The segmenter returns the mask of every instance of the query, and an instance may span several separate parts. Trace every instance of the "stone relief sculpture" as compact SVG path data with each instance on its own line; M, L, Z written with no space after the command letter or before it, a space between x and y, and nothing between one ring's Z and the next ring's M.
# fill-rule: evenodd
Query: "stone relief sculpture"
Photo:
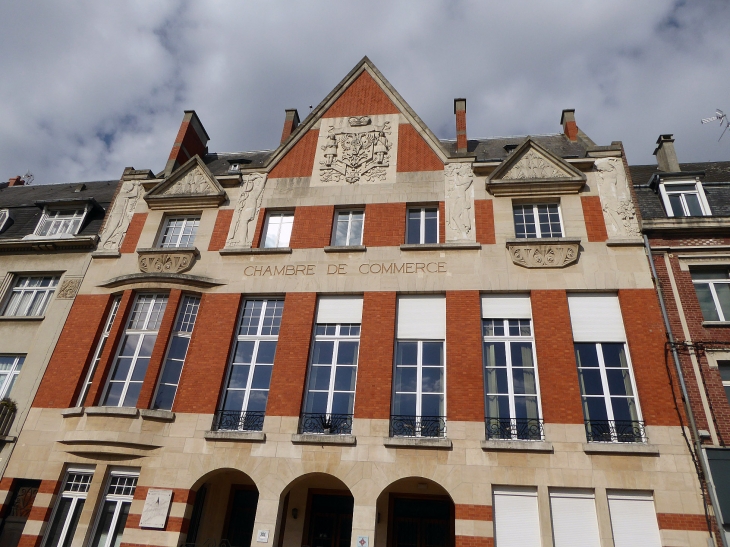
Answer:
M473 180L474 176L470 164L461 163L447 165L445 169L446 193L446 223L451 233L447 235L447 239L470 239L469 235L472 231L472 220L471 213L473 201Z
M352 184L363 178L368 182L379 181L384 181L386 176L386 169L389 165L390 157L389 152L392 146L388 138L391 132L390 122L386 121L382 126L373 125L371 129L363 131L336 131L334 126L330 126L326 142L321 147L324 153L324 160L320 162L320 177L323 182L339 182L343 179ZM348 118L350 127L365 127L371 124L370 118L366 116Z
M188 195L201 194L216 193L217 189L213 188L206 176L198 167L189 172L179 181L175 183L165 190L161 195Z
M73 299L76 295L80 287L83 278L77 277L72 278L66 278L62 283L57 293L56 298L59 299Z
M101 248L110 251L118 251L134 212L138 201L142 194L143 188L138 182L132 181L125 181L116 197L111 210L101 238Z
M597 183L603 211L609 237L639 237L640 233L634 204L630 194L622 160L618 158L603 158L596 161L595 165L597 176Z
M518 265L528 268L561 268L577 261L579 252L579 243L543 244L522 244L514 242L508 245L510 255L513 262Z
M234 216L230 233L226 243L226 247L241 247L250 246L252 241L255 229L255 221L261 206L266 179L265 174L255 173L253 174L244 176L241 185L241 192L234 212Z
M528 150L512 167L503 177L504 180L548 179L561 178L571 176L558 169L549 161L543 156L534 150Z

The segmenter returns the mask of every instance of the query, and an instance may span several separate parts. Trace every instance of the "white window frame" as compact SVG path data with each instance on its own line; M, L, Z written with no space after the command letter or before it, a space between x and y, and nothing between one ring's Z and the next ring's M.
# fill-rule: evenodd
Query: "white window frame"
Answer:
M173 215L165 217L158 241L157 248L186 248L193 247L194 243L200 223L201 215ZM182 221L180 230L176 237L167 240L168 230L172 222L177 222ZM186 229L190 229L188 245L181 245L182 238L186 237L185 232Z
M6 228L11 217L9 209L0 209L0 233L2 233L5 229Z
M715 284L721 284L730 285L730 278L726 277L725 278L719 277L716 279L692 279L693 285L696 295L696 285L701 284L708 285L715 307L716 312L720 321L723 322L730 321L730 317L726 318L719 300L715 286ZM726 267L724 271L728 271ZM710 321L709 319L704 321Z
M560 237L565 237L565 229L562 214L562 208L560 202L538 202L534 203L513 203L512 210L513 226L515 230L515 237L521 239L538 239ZM549 206L553 205L557 207L560 225L561 234L559 236L551 235L547 235L543 236L540 229L540 224L538 208L540 206ZM515 213L514 214L515 207L523 207L521 208L530 207L533 209L533 214L535 221L535 237L533 238L522 237L517 235Z
M669 199L669 195L680 195L680 200L685 217L691 217L685 196L687 194L697 194L699 203L702 212L702 216L712 216L711 210L704 191L702 183L698 180L681 181L673 180L671 182L661 181L659 185L659 191L668 217L675 217L674 212ZM672 186L686 186L691 185L695 186L695 191L673 191Z
M56 275L31 275L17 274L12 287L8 292L7 300L3 310L3 316L10 317L43 317L50 301L54 294L60 280L60 276ZM36 314L30 314L32 304L39 293L43 293L41 302ZM30 286L31 281L39 279L42 280L50 279L49 283L46 287L36 286ZM22 302L24 293L32 293L31 298L26 302L22 313L18 313L20 304ZM14 296L19 293L21 294L11 314L8 313L14 304Z
M273 211L266 214L265 224L262 239L261 247L266 248L288 248L290 245L291 234L293 230L294 216L294 211ZM282 234L281 227L286 224L290 224L292 229L289 231L289 235L286 241L286 244L282 244ZM274 245L268 245L269 235L269 230L275 228L276 230ZM272 225L271 220L273 218L279 218L280 220Z
M406 241L410 241L410 233L408 229L409 222L408 222L411 212L420 211L419 230L419 239L418 243L409 243L412 244L425 244L426 222L426 210L431 211L435 210L436 214L436 242L430 242L427 244L436 244L441 243L440 238L440 209L438 205L433 206L425 206L407 207L406 227L407 225Z
M87 395L92 383L94 374L98 366L103 351L109 336L121 302L121 296L116 296L112 302L112 306L106 320L100 339L98 343L90 366L84 381L83 387L77 401L77 406L83 406Z
M536 396L537 402L538 422L542 422L541 395L533 325L531 318L521 319L500 319L484 318L482 322L483 334L483 348L488 343L504 343L507 375L510 420L516 420L516 410L515 397L533 396L526 394L515 394L511 349L511 343L530 343L532 350L532 358L534 366ZM488 321L502 321L505 335L501 336L494 335L489 336L484 333L484 323ZM509 335L509 321L527 322L530 330L530 335ZM487 367L485 362L483 367L484 371L485 417L487 413L489 395L495 395L504 396L505 394L488 392L487 388L486 375ZM512 439L522 439L517 434L517 430L512 430Z
M122 407L131 383L144 383L144 378L141 382L137 380L133 381L131 379L140 359L139 353L146 338L154 336L155 342L166 309L168 294L164 293L138 293L136 297L122 337L120 338L113 363L102 398L103 406L107 406L106 401L113 383L120 383L124 384L119 400L115 407ZM132 359L126 378L122 381L112 379L118 365L126 339L130 335L139 335ZM135 320L135 311L141 298L149 296L153 298L142 320L142 328L132 328ZM162 301L162 308L159 313L159 321L155 329L148 329L156 305ZM134 407L138 405L136 400Z
M13 363L9 371L3 371L3 373L7 373L5 379L0 382L0 399L8 398L16 380L21 371L26 355L4 355L1 357L8 357L13 358Z
M332 246L358 246L362 245L364 229L365 213L364 209L354 209L350 210L335 210L335 216L334 227L332 235ZM353 217L356 213L362 215L362 223L359 241L350 243L350 239L352 234ZM340 222L340 218L346 216L347 230L344 244L338 244L336 239L338 231L338 226Z
M60 547L65 544L69 530L70 525L75 513L79 501L86 501L89 489L94 473L93 469L85 468L69 468L66 473L63 480L64 490L60 492L46 529L43 547L51 547L50 542L50 532L60 507L63 498L71 499L71 505L64 521L58 543L55 547ZM80 486L85 486L85 489L68 490L68 482L72 475L79 475L88 476L89 480L85 483L80 483ZM76 529L71 532L71 540Z
M92 547L113 547L113 543L114 533L117 527L120 513L125 503L131 505L139 476L139 471L132 471L114 470L110 474L105 484L104 495L98 508L93 532L90 537L90 541L89 545ZM113 515L104 544L96 546L94 542L99 529L104 511L104 507L108 501L116 503ZM118 477L121 478L132 478L136 480L131 494L110 494L109 491L112 485L113 480ZM118 533L123 534L125 529L121 529Z
M74 207L61 207L55 208L44 207L42 215L34 231L33 236L47 238L56 238L64 235L75 236L83 226L84 220L89 210L89 205ZM50 224L49 232L56 223L58 227L54 233L50 234L41 234L47 222ZM75 224L75 229L71 230Z

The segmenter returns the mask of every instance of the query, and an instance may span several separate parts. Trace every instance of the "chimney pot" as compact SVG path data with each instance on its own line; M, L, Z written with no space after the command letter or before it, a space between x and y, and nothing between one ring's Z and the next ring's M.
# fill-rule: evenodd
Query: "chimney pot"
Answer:
M563 109L560 122L563 127L563 131L570 141L576 142L578 134L578 128L575 119L575 109Z
M456 128L457 150L458 154L463 154L467 153L467 142L466 119L466 98L456 98L454 101L454 112L456 116Z
M11 177L8 182L8 187L16 186L20 186L24 185L24 181L21 176L17 176L15 177Z
M298 126L300 121L297 109L285 109L285 120L281 138L281 143L284 143Z
M207 151L207 145L209 137L202 124L199 118L194 110L186 110L179 130L174 143L165 168L165 176L168 176L177 168L196 155L204 155Z
M657 146L653 153L657 159L658 168L662 171L667 172L681 172L674 145L674 141L673 134L661 134L656 142Z

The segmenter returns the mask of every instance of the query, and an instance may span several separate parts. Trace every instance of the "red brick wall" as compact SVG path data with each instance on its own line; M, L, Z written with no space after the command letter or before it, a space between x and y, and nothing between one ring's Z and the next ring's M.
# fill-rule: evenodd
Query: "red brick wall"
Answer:
M334 210L334 206L310 206L296 207L290 243L290 248L321 248L330 245L333 222Z
M391 398L396 314L396 292L365 292L363 299L363 311L358 364L358 376L356 385L355 418L389 419Z
M184 121L181 125L170 154L169 159L175 159L181 165L192 157L197 154L202 154L205 150L205 143L202 142L196 131L190 122Z
M470 520L489 521L493 521L493 506L485 505L455 504L455 518L458 519Z
M608 238L600 197L596 196L582 196L581 201L588 239L589 242L605 242Z
M487 200L475 200L474 204L475 218L476 242L484 244L496 244L493 205L493 200L489 199Z
M647 425L680 426L679 418L674 408L675 401L665 361L665 343L667 339L657 295L654 289L625 289L619 291L618 295L622 313L643 418Z
M707 522L704 515L698 514L683 514L657 513L657 518L660 529L669 530L677 530L700 531L706 532L708 529Z
M277 178L298 177L310 177L312 174L317 143L318 142L319 130L309 130L306 134L302 135L293 147L279 161L269 174L269 179Z
M326 118L386 114L398 114L399 110L374 79L364 70L329 108L322 116Z
M78 295L75 299L33 402L33 407L48 408L66 408L74 406L101 334L106 317L110 309L111 295Z
M482 366L481 303L479 291L446 291L446 324L447 416L449 421L467 421L482 422L484 418L484 384Z
M223 293L210 293L202 295L195 327L193 332L172 411L179 412L202 413L211 414L215 412L224 380L231 346L234 337L241 298L241 294Z
M261 240L263 232L264 225L266 217L266 208L261 207L258 214L256 225L252 242L251 247L261 247Z
M365 220L363 236L363 244L368 247L373 246L398 246L405 243L406 215L406 203L376 203L374 204L367 204L365 210Z
M455 535L455 547L491 547L495 546L493 537L485 537L473 536Z
M310 344L314 322L317 297L316 293L286 293L279 339L276 352L267 407L267 416L299 416L300 412L308 362Z
M533 315L534 331L543 416L545 423L580 424L584 422L573 340L567 296L564 290L538 290L531 292L531 302Z
M218 211L213 231L209 242L208 251L218 251L224 247L228 236L228 234L234 211L233 209L222 209Z
M439 243L445 243L445 202L439 202L438 208L439 214Z
M127 230L120 248L120 253L134 253L136 250L139 238L141 234L147 218L147 213L134 213Z
M397 158L397 172L441 171L444 167L443 162L417 131L409 124L399 124L399 128Z

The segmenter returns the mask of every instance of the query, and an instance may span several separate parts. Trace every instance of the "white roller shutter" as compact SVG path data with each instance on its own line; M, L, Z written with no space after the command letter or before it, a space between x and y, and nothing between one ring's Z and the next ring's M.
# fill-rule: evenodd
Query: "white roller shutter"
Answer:
M541 545L537 492L536 488L522 487L502 488L494 487L494 518L495 542L499 547L533 547Z
M623 492L608 492L608 500L615 547L661 547L661 541L654 503L651 495L641 493Z
M316 323L362 323L362 314L363 298L360 296L324 296L319 298Z
M529 294L522 295L508 294L499 294L495 295L482 295L482 317L486 319L531 319L531 306Z
M401 339L431 339L444 340L446 336L446 305L444 296L400 296L398 300L398 314L397 337Z
M568 298L574 341L579 342L622 342L626 341L620 306L617 295L603 294L583 294L579 295L570 295Z
M555 547L601 547L594 496L593 494L573 491L550 492L553 533Z

